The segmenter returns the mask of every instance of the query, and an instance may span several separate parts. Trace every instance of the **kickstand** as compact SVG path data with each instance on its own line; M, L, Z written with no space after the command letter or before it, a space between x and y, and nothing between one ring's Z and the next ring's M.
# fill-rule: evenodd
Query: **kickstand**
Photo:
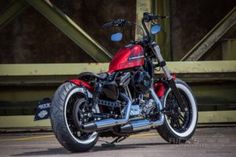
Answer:
M103 146L101 147L114 147L116 142L117 143L118 143L126 139L128 136L120 136L116 138L111 142L107 142L107 141L101 145Z

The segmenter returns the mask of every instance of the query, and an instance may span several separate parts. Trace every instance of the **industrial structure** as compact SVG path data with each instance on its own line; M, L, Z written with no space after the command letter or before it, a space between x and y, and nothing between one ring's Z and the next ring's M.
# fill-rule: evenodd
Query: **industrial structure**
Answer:
M167 60L171 71L190 84L197 99L199 106L199 123L229 123L236 122L236 20L236 2L232 0L228 1L219 0L213 1L192 1L182 0L177 2L177 0L131 0L125 5L126 1L121 0L113 1L98 0L90 2L83 0L78 1L74 0L69 1L29 0L13 0L10 2L2 0L0 2L4 6L0 11L0 87L0 128L19 127L35 127L50 126L50 121L34 122L33 119L34 110L39 100L46 97L52 97L53 93L59 84L70 78L76 77L79 73L84 71L99 72L106 71L108 66L107 62L111 59L118 47L118 43L111 43L107 38L106 30L99 29L99 26L113 18L128 18L139 23L142 16L143 12L150 12L157 13L161 15L170 15L169 19L160 22L163 28L162 32L156 39L160 45L164 56ZM139 32L137 27L134 33L131 33L131 37L139 38ZM162 75L158 71L156 75ZM125 44L125 40L123 42L119 44Z

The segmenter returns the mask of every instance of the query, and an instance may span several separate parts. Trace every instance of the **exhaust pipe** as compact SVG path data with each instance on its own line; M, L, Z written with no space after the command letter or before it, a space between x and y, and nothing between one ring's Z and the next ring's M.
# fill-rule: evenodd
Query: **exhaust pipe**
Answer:
M82 128L85 131L93 131L97 130L104 129L118 125L120 125L128 123L129 119L130 112L131 106L131 101L125 94L121 94L121 97L125 99L127 103L127 106L126 111L124 117L125 118L119 119L115 119L111 118L98 121L89 123L83 125Z
M156 121L151 121L146 119L140 120L136 120L132 121L128 124L125 125L121 127L121 132L126 133L135 132L148 129L154 128L163 124L164 122L164 114L162 113L160 113L160 119ZM157 106L160 111L164 108L163 107L153 88L151 88L149 89L152 96L153 97L155 102Z
M161 118L159 120L155 121L150 121L146 119L140 120L131 121L130 123L125 125L121 127L121 132L124 133L138 132L139 131L148 129L155 128L158 126L162 125L164 122L164 116L161 112Z

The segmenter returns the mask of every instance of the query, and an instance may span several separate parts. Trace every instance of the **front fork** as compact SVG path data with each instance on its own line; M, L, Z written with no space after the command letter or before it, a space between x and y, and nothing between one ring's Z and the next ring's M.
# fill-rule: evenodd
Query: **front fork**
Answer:
M182 112L184 112L186 109L185 102L184 102L182 97L177 87L176 88L175 80L168 69L166 65L166 63L162 56L160 52L160 49L158 45L154 42L152 44L152 49L155 55L158 60L160 66L164 73L166 78L167 78L168 82L169 85L171 89L172 89L175 96Z

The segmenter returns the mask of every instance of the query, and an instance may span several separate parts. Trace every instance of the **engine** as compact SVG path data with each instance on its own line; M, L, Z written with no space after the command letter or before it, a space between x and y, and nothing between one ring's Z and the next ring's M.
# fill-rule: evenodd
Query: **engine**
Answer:
M146 93L151 86L151 78L148 72L144 71L138 71L134 73L132 81L132 84L135 90L140 93Z
M156 105L153 99L150 99L145 101L143 100L141 101L139 100L140 103L138 105L138 102L134 102L131 107L130 116L133 117L141 117L139 116L146 118L150 118L153 116L151 115L156 115L156 111L157 111Z
M103 83L100 90L102 95L109 99L114 101L117 100L117 99L119 95L119 87L123 87L124 88L129 87L131 91L133 97L135 97L139 95L140 94L145 94L151 86L152 82L151 78L148 72L147 72L142 69L140 69L134 72L123 72L116 74L109 79L108 77L107 81L104 81Z
M114 113L123 115L123 114L126 110L126 106L122 104L126 104L119 98L120 93L124 93L132 99L132 103L130 111L130 116L133 117L138 117L149 118L151 114L155 112L156 110L156 105L153 100L149 98L149 93L147 93L151 87L152 83L151 77L150 77L149 73L148 73L141 68L133 72L129 72L129 71L117 73L112 76L112 75L105 81L101 84L99 92L99 98L98 103L103 106L102 111L110 114Z

